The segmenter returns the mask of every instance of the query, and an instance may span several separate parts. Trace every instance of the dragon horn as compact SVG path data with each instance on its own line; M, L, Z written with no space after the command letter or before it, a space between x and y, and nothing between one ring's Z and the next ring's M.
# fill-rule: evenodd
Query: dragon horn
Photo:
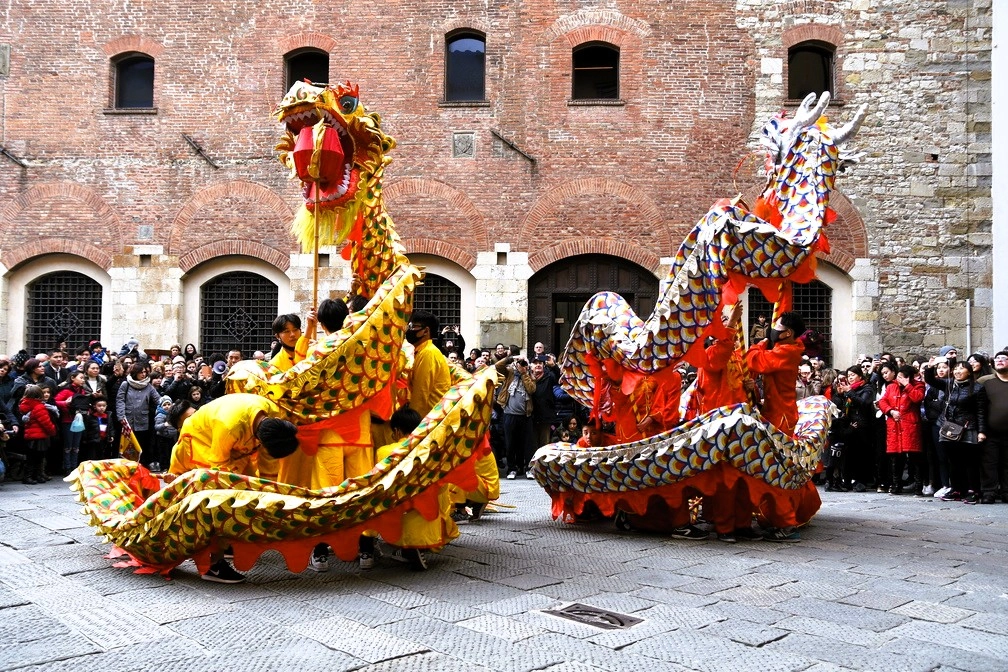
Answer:
M795 130L805 128L816 122L825 110L830 101L830 95L828 91L824 91L820 97L818 103L812 108L812 104L815 99L815 93L811 93L806 96L792 121L791 127Z
M838 130L833 135L833 142L838 147L848 140L856 133L867 114L867 104L862 104L850 122Z

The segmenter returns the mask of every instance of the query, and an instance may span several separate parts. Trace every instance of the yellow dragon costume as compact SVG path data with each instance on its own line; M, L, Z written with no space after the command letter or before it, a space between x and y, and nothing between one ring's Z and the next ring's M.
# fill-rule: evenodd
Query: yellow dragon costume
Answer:
M444 490L451 486L470 492L480 487L475 464L491 452L486 438L497 374L492 368L474 376L453 367L451 388L411 434L367 473L326 488L312 489L211 469L197 469L180 476L164 488L137 463L123 460L85 462L66 479L79 494L92 527L116 547L112 555L130 557L120 564L139 567L138 572L166 572L191 557L203 573L209 566L212 543L222 539L233 547L235 567L248 570L265 550L279 550L293 572L305 569L313 546L325 541L343 561L355 558L360 534L373 531L392 544L438 549L459 534L453 523L442 516ZM403 350L404 332L422 271L409 262L382 201L381 180L395 141L381 131L381 118L361 105L356 85L316 86L302 81L291 88L274 113L287 130L278 147L281 163L304 182L305 204L294 218L293 231L304 248L314 244L314 229L321 245L345 244L343 251L368 303L364 309L350 314L341 330L317 340L305 359L284 372L263 362L246 361L235 364L227 379L229 392L255 393L279 407L280 416L297 424L303 451L311 456L324 430L352 437L364 413L386 418L404 402L412 354ZM404 537L403 519L427 522L427 529Z

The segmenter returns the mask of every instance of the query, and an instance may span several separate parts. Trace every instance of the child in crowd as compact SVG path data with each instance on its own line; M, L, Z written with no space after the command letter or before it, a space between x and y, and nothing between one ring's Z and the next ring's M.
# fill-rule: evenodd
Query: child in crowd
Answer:
M55 423L44 401L48 389L34 384L28 384L18 410L23 414L22 420L26 445L26 462L23 483L31 485L49 480L43 473L43 461L49 447L51 437L56 435L58 418Z
M107 400L102 396L92 396L89 413L84 416L85 428L81 444L81 460L89 460L107 459L112 456L108 427Z
M160 401L156 409L154 422L155 434L154 444L155 458L150 471L157 472L161 471L161 465L169 465L172 449L178 439L178 432L169 421L169 412L174 402L170 396L165 395L161 397Z

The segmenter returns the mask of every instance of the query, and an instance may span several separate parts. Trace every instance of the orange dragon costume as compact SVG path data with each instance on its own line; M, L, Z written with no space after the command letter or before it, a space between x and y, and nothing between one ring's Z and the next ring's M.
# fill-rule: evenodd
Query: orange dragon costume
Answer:
M764 126L761 143L767 150L767 185L753 208L738 200L721 200L701 219L682 244L662 285L652 315L642 320L620 295L603 291L590 299L577 319L561 363L561 386L578 402L597 413L605 408L606 381L622 379L621 392L632 397L634 380L665 376L682 361L702 368L708 363L703 341L708 336L732 341L719 316L726 305L735 304L748 285L756 285L775 305L774 321L790 307L790 282L806 282L815 277L815 252L829 250L823 229L835 216L828 203L840 162L857 160L855 155L840 152L867 114L863 105L848 125L836 129L822 116L829 102L829 94L807 96L792 118L777 115ZM748 403L723 404L654 436L597 449L561 444L546 445L535 454L531 468L535 478L551 497L553 517L577 517L589 501L605 515L625 514L657 519L668 528L689 523L688 498L703 495L705 516L730 532L736 510L755 511L769 526L786 527L806 523L822 504L810 479L818 464L835 407L824 397L812 397L798 405L797 418L783 413L786 432L768 422ZM614 366L624 370L623 376L613 374Z

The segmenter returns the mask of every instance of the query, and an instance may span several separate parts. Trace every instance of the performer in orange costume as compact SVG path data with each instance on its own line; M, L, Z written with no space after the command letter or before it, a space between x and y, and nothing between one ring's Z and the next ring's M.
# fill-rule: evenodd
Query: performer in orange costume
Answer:
M690 419L716 408L749 401L749 396L745 386L746 382L743 375L741 356L736 346L739 326L742 310L741 303L737 303L722 315L722 320L730 335L719 339L705 349L707 365L698 369L694 390L690 398L686 418Z
M615 422L615 443L626 443L652 436L675 426L679 420L679 402L681 391L681 376L675 369L669 368L652 375L643 375L627 371L611 360L605 360L606 375L609 380L609 395L611 406L603 415L603 419Z
M761 413L762 417L788 436L792 434L798 418L795 383L798 369L805 347L796 337L805 332L804 320L796 312L785 312L772 325L769 338L751 346L746 355L746 363L752 372L763 374L764 392L764 401Z

